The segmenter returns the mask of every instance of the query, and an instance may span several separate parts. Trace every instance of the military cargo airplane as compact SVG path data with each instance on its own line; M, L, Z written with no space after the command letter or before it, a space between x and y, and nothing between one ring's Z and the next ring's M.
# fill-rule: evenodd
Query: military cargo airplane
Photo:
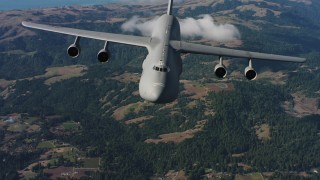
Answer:
M90 31L32 23L33 22L22 22L22 25L26 27L48 31L76 36L74 43L67 49L67 54L73 58L79 57L80 51L80 37L95 39L105 41L104 48L99 51L97 57L100 62L107 62L109 59L108 42L112 42L145 47L148 51L148 54L142 65L143 70L139 84L139 92L141 97L148 101L156 103L168 103L173 101L177 98L179 91L179 80L182 69L182 64L181 53L193 53L219 56L219 63L215 66L214 70L217 77L222 78L226 77L227 71L223 63L223 57L228 57L247 58L249 66L245 68L245 77L249 80L256 80L257 74L252 65L252 60L257 59L294 62L303 62L307 60L304 58L285 56L253 52L223 48L197 44L181 41L180 28L178 19L172 15L172 10L173 0L169 0L168 5L167 13L163 15L158 19L151 36L148 37L125 35Z

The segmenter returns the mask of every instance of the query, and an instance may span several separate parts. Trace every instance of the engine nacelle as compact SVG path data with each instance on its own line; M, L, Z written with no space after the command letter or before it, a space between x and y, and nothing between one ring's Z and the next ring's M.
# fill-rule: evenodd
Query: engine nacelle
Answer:
M81 51L80 45L74 44L73 44L69 46L67 50L67 52L70 57L74 58L78 57Z
M221 64L217 64L215 67L214 72L215 70L215 74L218 78L222 78L226 77L227 73L226 67L225 66Z
M257 72L251 67L249 66L245 68L245 77L249 80L255 80L257 77Z
M99 62L104 63L104 62L108 62L110 58L110 56L109 52L105 49L101 49L97 55L97 57L99 61Z

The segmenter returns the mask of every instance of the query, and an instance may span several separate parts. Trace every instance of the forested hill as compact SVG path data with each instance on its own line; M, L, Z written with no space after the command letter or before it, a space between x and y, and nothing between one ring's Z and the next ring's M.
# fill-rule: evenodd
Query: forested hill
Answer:
M179 97L174 103L158 105L146 102L139 97L138 88L142 63L147 53L147 49L118 44L110 43L111 61L105 64L97 63L96 54L103 46L104 42L82 39L82 52L78 59L70 59L66 53L66 48L74 41L73 37L23 28L20 23L25 20L62 26L115 33L122 33L121 25L135 15L148 20L165 13L167 5L132 5L118 4L81 7L54 8L20 11L4 11L0 13L0 179L40 179L65 177L103 179L146 179L169 178L210 179L221 178L225 179L264 178L290 179L319 178L320 164L320 81L320 53L319 40L320 2L309 0L261 0L257 1L211 0L193 1L186 0L175 5L172 11L181 19L192 17L199 19L205 14L211 15L217 24L234 24L242 35L240 39L227 42L212 42L195 38L189 41L225 47L304 57L309 60L303 64L254 61L254 66L258 72L258 80L249 82L242 76L247 63L246 59L225 59L229 75L225 80L219 80L214 76L213 69L219 57L187 54L183 56L183 72L181 76ZM134 35L140 35L138 31Z

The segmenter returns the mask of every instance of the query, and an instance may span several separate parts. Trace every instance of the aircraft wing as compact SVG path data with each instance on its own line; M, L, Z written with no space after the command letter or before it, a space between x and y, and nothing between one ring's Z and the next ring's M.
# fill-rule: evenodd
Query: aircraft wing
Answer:
M261 53L245 51L240 50L236 50L225 48L216 47L210 46L191 43L180 41L170 41L170 43L171 47L183 53L191 53L200 54L215 55L219 56L236 57L242 58L257 59L267 60L278 61L299 62L304 62L307 60L304 58L286 56L270 54Z
M125 35L109 33L99 32L84 30L69 28L55 26L39 24L34 23L30 22L24 22L26 21L22 22L22 25L26 27L37 29L48 31L65 34L71 35L88 38L106 41L116 42L119 43L133 45L139 46L148 47L151 42L152 39L149 37L133 36L129 35Z

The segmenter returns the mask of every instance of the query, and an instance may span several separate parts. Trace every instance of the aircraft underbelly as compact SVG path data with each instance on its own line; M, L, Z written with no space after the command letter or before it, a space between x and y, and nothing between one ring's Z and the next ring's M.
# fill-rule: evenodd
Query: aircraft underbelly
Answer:
M166 103L174 101L177 97L179 90L179 77L172 74L169 75L169 73L166 75L161 74L157 72L152 75L148 73L148 76L142 76L139 84L139 88L140 96L144 99L151 102L160 103ZM149 77L154 77L152 78Z
M168 103L173 101L177 98L179 91L179 80L182 69L182 64L180 56L177 54L173 53L166 64L170 70L167 72L163 72L157 71L153 69L154 64L149 58L152 56L148 56L143 65L143 70L139 85L139 92L141 97L146 100L151 102L158 103Z

